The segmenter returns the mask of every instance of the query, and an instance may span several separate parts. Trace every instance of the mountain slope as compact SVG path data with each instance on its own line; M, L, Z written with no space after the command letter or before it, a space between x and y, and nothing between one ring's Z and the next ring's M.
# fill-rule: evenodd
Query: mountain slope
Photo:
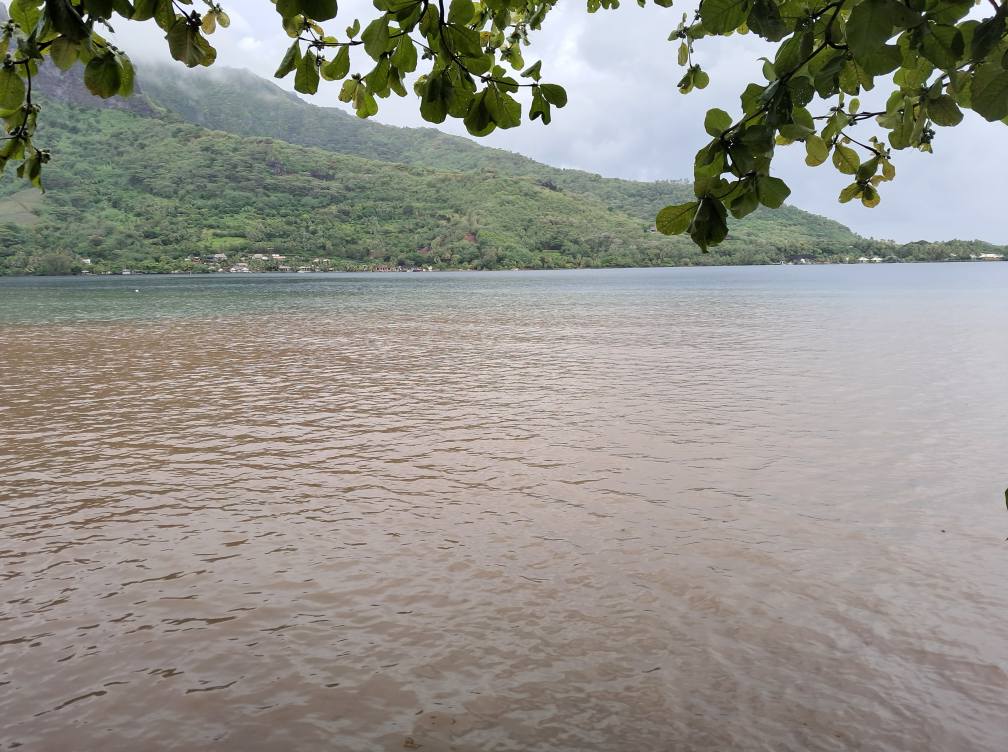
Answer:
M652 232L653 211L683 190L682 185L609 180L578 171L553 169L522 157L426 129L393 129L308 105L257 78L225 71L218 79L201 76L169 84L156 75L141 79L140 92L129 100L99 101L80 90L80 71L63 74L47 68L37 79L37 93L44 105L38 141L54 150L45 175L48 194L26 198L23 184L8 173L0 183L0 273L67 268L67 259L87 255L99 269L130 267L160 272L191 267L190 258L225 253L230 256L279 253L295 259L327 258L335 269L387 264L479 268L660 265L702 263L764 263L790 257L845 253L864 241L838 224L792 209L755 215L715 253L703 255L684 237L667 238ZM286 130L289 139L325 143L327 148L285 142L267 135L271 130ZM358 156L373 150L379 159ZM189 120L203 120L213 131Z
M40 134L57 155L74 154L73 159L54 158L46 177L48 192L36 207L37 222L5 242L1 254L11 270L27 265L24 256L56 250L118 265L169 270L186 257L217 252L280 253L300 258L324 257L350 263L432 263L473 267L578 265L583 258L602 265L681 263L695 252L686 241L650 234L643 222L582 197L550 190L529 179L470 172L452 173L368 160L261 138L244 138L183 123L168 123L117 110L83 109L60 103L46 102L44 130ZM8 202L20 201L19 184L5 180Z
M184 70L166 64L147 66L140 71L148 96L192 123L241 135L275 137L284 141L372 159L456 171L484 170L536 179L565 191L590 196L608 206L651 223L659 210L668 204L692 200L692 186L682 181L641 182L607 178L583 171L550 167L518 154L485 146L429 128L398 128L356 118L338 109L315 106L247 71L224 68ZM733 223L732 233L735 238L765 243L769 230L779 243L835 246L853 242L858 236L837 222L790 207L774 211L761 209L745 221Z

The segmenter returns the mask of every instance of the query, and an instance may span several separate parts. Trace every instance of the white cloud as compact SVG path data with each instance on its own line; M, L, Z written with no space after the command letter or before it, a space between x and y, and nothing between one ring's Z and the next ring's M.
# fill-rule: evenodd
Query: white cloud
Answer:
M583 3L559 3L525 55L527 62L542 58L545 79L565 85L569 95L569 106L554 113L553 124L544 128L538 121L495 133L480 142L519 152L553 165L580 168L609 176L651 180L689 177L695 151L707 140L702 127L704 111L714 106L738 112L738 95L748 82L762 80L757 60L768 48L756 37L702 40L697 46L698 60L712 75L710 88L682 97L674 86L681 75L668 34L677 24L683 9L639 8L628 2L620 10L587 15ZM827 166L813 169L804 166L800 145L782 150L776 169L794 188L794 205L840 220L862 234L900 240L978 237L1008 244L1008 224L1001 222L999 190L1008 167L1003 126L968 117L958 128L939 132L934 155L906 152L896 153L897 180L883 187L881 206L869 211L858 204L839 205L836 199L846 180ZM234 0L226 5L233 26L214 35L219 65L245 68L269 78L290 41L279 26L279 17L268 3L243 3L239 14ZM163 34L152 25L120 24L122 46L133 54L165 56ZM394 125L430 127L420 118L415 98L384 100L377 120ZM334 28L340 30L355 17L366 19L376 13L368 0L346 0ZM347 108L337 100L339 85L323 85L314 103ZM462 124L447 121L441 129L464 136ZM291 79L277 83L290 89Z
M239 49L246 53L260 49L263 45L262 41L251 36L246 36L241 38L238 44Z

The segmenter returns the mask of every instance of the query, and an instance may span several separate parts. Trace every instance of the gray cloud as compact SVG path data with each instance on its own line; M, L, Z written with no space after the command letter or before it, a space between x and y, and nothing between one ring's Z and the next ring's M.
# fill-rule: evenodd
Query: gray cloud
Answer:
M668 34L677 24L683 9L639 8L628 2L619 10L588 15L582 2L558 4L525 56L527 63L542 58L545 79L565 85L571 100L547 128L536 122L493 134L479 142L521 153L548 164L582 169L608 176L647 180L689 178L694 153L706 140L701 121L707 109L716 106L738 113L738 95L748 82L762 80L757 59L769 48L755 37L703 40L698 46L698 59L713 79L709 88L683 97L674 86L681 75ZM800 144L783 150L775 170L793 186L793 204L836 219L869 236L899 240L977 238L1008 244L1008 226L999 220L1000 186L1008 169L1008 150L997 141L1005 127L968 116L960 126L937 135L934 156L911 152L896 152L897 181L883 186L881 205L872 211L857 204L839 205L836 197L847 181L828 166L806 168ZM245 68L269 78L290 41L279 26L279 17L267 2L232 2L224 4L232 17L232 26L215 34L219 65ZM155 26L123 23L116 40L134 57L167 58L162 34ZM414 98L382 100L378 121L401 126L430 126L420 118ZM349 24L354 17L370 18L375 11L369 1L351 0L342 4L337 29ZM347 109L337 98L339 84L324 84L313 103ZM460 123L448 122L439 127L448 132L466 135ZM291 78L277 83L290 89Z

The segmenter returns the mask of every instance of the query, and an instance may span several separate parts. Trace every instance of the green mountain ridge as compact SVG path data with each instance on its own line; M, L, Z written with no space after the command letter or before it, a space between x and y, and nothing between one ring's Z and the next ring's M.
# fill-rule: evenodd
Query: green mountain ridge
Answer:
M336 109L316 107L247 72L226 70L192 73L173 67L152 66L140 70L137 93L129 100L98 100L83 90L79 68L63 74L51 66L42 70L34 84L43 107L37 141L54 151L44 178L48 192L41 196L8 173L0 184L0 273L54 273L78 270L85 256L95 271L129 268L149 271L208 270L214 254L226 254L226 265L243 259L262 269L301 263L336 269L417 266L445 268L533 268L775 262L784 259L850 257L875 246L836 222L789 207L759 211L733 227L733 235L712 254L702 254L684 237L667 238L652 231L656 209L688 194L685 183L640 183L556 168L431 129L397 128L359 120Z
M175 66L161 63L142 70L147 94L191 123L246 136L267 136L293 143L376 160L454 171L490 170L503 174L537 179L565 191L590 195L606 203L608 207L642 219L651 225L658 210L671 203L692 200L692 187L688 181L641 182L606 177L580 170L552 167L515 153L482 145L462 137L446 134L433 128L402 128L360 119L337 108L318 107L245 70L225 68L197 69L179 74ZM831 243L858 237L840 223L788 206L776 211L762 209L747 223L735 223L733 236L756 239L770 216L780 229L788 227L787 242ZM260 109L249 104L262 102L267 107Z

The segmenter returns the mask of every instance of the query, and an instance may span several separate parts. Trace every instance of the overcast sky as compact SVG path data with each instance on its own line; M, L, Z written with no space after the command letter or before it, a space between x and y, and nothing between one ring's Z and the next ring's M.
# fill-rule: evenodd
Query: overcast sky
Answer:
M570 1L553 10L525 56L527 64L542 58L544 79L564 85L569 95L568 107L554 111L553 123L546 128L537 121L478 140L482 143L518 152L554 166L579 168L612 177L647 180L690 178L693 154L708 140L701 124L706 110L714 105L738 114L738 95L750 81L762 81L757 60L767 49L756 36L700 41L697 59L712 76L708 89L681 96L675 85L682 74L675 60L676 46L666 40L687 5L666 9L650 6L643 10L629 0L618 10L586 14L584 0ZM968 111L965 122L953 129L938 129L933 156L909 151L895 152L896 181L882 186L882 203L874 209L836 203L838 192L850 181L828 165L806 168L801 144L779 149L775 171L792 185L792 204L839 220L863 235L897 240L975 238L1008 244L1008 222L1003 221L1005 176L1008 172L1008 135L1003 124L989 124ZM216 65L245 68L270 79L289 42L279 25L279 17L268 0L232 0L222 3L232 18L231 28L219 31L211 38L219 52ZM151 24L120 24L117 42L135 58L168 58L161 32ZM430 126L420 118L415 97L393 98L381 100L378 121L401 126ZM332 28L341 30L355 18L370 19L377 12L367 0L346 0ZM339 83L323 82L317 95L308 99L318 104L347 108L337 98ZM446 122L441 129L465 136L460 123ZM366 63L362 54L352 70L364 72ZM291 89L293 77L277 83ZM871 123L859 127L867 139Z

